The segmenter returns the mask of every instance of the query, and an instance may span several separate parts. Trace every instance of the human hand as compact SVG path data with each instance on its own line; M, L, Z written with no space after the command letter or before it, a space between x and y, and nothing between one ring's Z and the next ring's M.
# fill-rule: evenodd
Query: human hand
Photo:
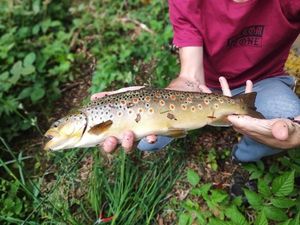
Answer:
M235 130L238 132L248 136L261 143L265 144L269 146L278 148L283 149L288 149L300 146L300 125L288 119L279 118L275 119L259 119L253 118L249 116L228 116L228 120L233 124ZM300 121L300 115L295 119Z
M184 77L178 76L178 77L171 81L171 82L167 87L167 89L178 90L185 91L202 92L207 93L211 93L211 90L205 85L193 80L193 81L188 79Z
M259 119L248 116L235 115L231 115L227 118L232 124L235 130L238 132L248 136L261 143L274 147L283 149L287 149L295 147L300 145L300 124L294 123L288 119L281 119L281 118L266 120L268 119ZM220 83L222 88L223 94L228 96L232 96L229 87L228 83L224 77L220 77ZM251 93L253 85L251 81L247 81L245 93ZM300 122L300 115L295 119Z

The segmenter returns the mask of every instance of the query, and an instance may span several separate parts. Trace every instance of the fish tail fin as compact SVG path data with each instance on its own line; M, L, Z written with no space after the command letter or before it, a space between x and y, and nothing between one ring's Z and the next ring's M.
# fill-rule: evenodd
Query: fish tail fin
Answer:
M250 92L252 93L247 93L239 95L233 96L233 99L237 100L241 103L245 105L246 105L247 109L247 115L251 116L252 117L260 119L264 119L265 118L260 112L256 111L255 102L255 101L257 94L256 92Z

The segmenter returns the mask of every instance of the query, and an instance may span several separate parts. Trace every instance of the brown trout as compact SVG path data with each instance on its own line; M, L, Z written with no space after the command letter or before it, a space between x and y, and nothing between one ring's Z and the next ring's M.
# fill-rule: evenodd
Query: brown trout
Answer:
M230 122L226 120L228 115L248 115L259 118L263 118L261 114L255 111L254 103L256 95L254 92L233 97L228 97L218 94L211 94L195 92L188 92L163 89L155 89L146 87L142 89L109 95L92 102L73 113L54 122L45 135L49 139L44 148L47 150L57 150L78 147L89 147L96 146L109 136L115 136L120 142L122 139L122 134L127 130L132 130L138 140L148 135L152 134L168 136L177 138L185 136L189 130L200 128L206 125L219 126L230 126Z

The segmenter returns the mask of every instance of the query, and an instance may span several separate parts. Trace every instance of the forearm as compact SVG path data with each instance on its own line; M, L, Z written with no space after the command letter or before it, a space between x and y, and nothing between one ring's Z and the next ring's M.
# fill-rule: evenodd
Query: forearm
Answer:
M203 47L181 47L179 51L180 58L181 68L179 76L187 80L200 84L205 85L204 73L203 62Z

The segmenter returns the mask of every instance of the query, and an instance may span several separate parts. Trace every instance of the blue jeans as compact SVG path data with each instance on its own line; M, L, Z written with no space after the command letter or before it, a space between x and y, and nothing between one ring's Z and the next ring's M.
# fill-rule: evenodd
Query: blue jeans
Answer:
M257 93L255 104L258 112L261 112L267 119L278 118L296 117L296 116L300 115L300 101L296 94L292 90L294 86L295 82L294 78L290 76L285 75L265 79L254 84L253 91ZM248 137L244 136L238 144L233 147L233 154L236 159L243 162L251 162L260 160L263 157L272 155L280 152L281 150L267 146L263 144L259 143ZM143 151L155 151L161 149L170 143L173 139L169 137L159 136L157 141L153 144L148 143L145 138L140 141L138 145L138 148ZM244 93L246 87L244 86L231 90L233 96Z

